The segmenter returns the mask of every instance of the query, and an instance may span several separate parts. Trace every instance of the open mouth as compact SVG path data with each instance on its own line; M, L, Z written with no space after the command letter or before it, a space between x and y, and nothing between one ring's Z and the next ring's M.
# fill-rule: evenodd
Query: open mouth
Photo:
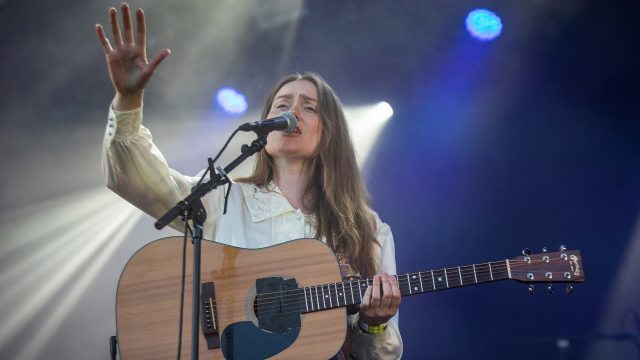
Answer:
M301 132L299 128L297 126L293 131L293 133L301 134Z

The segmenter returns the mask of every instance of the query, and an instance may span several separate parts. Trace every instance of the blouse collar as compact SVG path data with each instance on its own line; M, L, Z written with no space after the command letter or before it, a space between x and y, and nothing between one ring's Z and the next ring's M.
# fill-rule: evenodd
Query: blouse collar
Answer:
M281 191L272 180L267 186L261 187L254 184L240 183L241 188L253 222L259 222L290 212L296 211L284 196Z

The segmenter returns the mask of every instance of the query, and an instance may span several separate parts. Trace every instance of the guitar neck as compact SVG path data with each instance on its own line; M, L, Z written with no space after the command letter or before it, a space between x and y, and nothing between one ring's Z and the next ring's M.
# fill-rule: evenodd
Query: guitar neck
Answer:
M401 275L395 275L398 281L399 288L403 297L441 290L510 279L511 275L509 260L497 261L463 266L451 267L434 270L429 270ZM360 304L367 287L373 285L373 279L353 280L342 282L312 286L299 289L298 299L303 313L312 312L352 305Z

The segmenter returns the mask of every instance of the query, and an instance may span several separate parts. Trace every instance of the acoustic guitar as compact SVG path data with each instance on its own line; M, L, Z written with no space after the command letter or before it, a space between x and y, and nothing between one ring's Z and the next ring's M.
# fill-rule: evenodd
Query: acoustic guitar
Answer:
M341 349L347 332L346 306L360 303L367 286L372 285L372 279L342 281L338 263L330 248L319 240L299 239L266 248L244 249L207 241L202 241L201 288L199 359L329 359ZM170 237L151 242L140 249L128 262L119 281L116 304L117 335L122 360L175 359L177 355L181 296L183 237ZM402 297L477 284L510 279L528 283L568 283L567 290L572 289L571 283L584 281L584 273L580 251L561 248L560 252L527 253L511 259L397 275ZM187 245L186 277L181 358L190 359L191 328L192 247Z

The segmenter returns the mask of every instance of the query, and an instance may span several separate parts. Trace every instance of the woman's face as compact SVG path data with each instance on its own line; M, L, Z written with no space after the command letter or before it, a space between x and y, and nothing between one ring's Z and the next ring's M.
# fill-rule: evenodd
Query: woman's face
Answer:
M294 114L298 121L296 130L288 134L278 131L273 131L268 135L266 150L274 159L303 160L309 160L316 156L322 133L321 119L318 113L318 98L316 86L307 80L297 80L286 84L276 93L267 118L279 116L283 112L290 112Z

